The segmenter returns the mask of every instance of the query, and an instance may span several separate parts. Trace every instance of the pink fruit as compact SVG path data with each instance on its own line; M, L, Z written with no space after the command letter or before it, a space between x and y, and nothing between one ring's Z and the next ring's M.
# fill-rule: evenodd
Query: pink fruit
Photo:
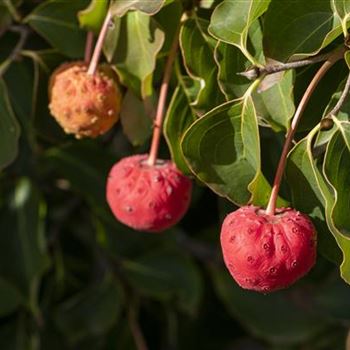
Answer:
M178 170L173 162L166 160L158 160L154 166L150 166L146 162L148 155L144 154L127 157L122 159L113 166L109 174L106 191L107 201L116 218L121 222L137 230L153 232L158 232L170 227L177 223L183 216L187 210L190 202L192 185L190 180L186 177Z
M229 214L224 220L221 231L221 243L224 260L229 271L237 283L243 288L266 293L278 290L287 287L306 274L315 264L316 256L316 231L310 219L305 215L291 208L283 208L277 209L275 215L268 215L263 209L253 206L245 206Z

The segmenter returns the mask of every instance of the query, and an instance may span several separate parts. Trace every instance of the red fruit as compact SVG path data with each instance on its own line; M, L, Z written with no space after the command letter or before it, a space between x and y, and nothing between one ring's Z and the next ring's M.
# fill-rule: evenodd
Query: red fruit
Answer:
M87 65L83 62L74 62L72 63L64 64L57 68L52 75L50 80L49 87L50 102L49 107L51 113L67 134L68 133L75 134L76 138L87 137L95 137L108 131L115 123L118 120L121 101L121 94L118 87L113 79L106 75L104 71L100 69L93 75L87 74Z
M278 290L287 287L306 274L315 264L316 256L316 231L310 219L305 215L291 208L283 208L277 209L275 215L268 215L263 209L253 206L245 206L229 214L224 220L221 231L221 243L224 260L229 271L238 284L243 288L266 293Z
M117 219L123 223L137 230L153 232L158 232L170 227L177 223L183 216L188 208L190 201L192 185L191 181L178 170L173 162L166 160L158 160L154 166L150 166L146 162L148 155L144 154L124 158L115 164L110 171L107 183L107 189L106 193L109 206Z

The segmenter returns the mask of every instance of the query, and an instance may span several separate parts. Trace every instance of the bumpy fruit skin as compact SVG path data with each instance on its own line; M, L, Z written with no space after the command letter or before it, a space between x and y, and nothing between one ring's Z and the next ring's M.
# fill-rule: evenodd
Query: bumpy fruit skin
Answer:
M107 201L116 218L121 222L128 226L140 231L157 232L162 231L174 225L183 217L189 206L191 196L192 186L191 181L178 170L173 162L166 160L158 160L154 166L146 165L148 154L136 155L124 158L115 164L110 171L107 183L106 191Z
M267 215L263 209L253 206L245 206L229 214L224 220L221 231L221 245L225 263L233 278L242 288L267 293L287 287L306 274L315 264L316 256L316 231L310 219L304 214L290 208L283 208L277 209L275 215Z
M51 113L67 134L74 134L77 138L86 137L96 137L108 131L118 121L121 102L121 94L116 83L99 69L94 75L87 75L87 65L83 62L73 62L61 66L56 69L52 75L49 84L49 91L50 101L49 108Z

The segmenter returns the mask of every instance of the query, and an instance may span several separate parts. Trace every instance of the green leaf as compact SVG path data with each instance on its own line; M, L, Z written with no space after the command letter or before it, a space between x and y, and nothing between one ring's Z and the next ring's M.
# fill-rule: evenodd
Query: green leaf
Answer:
M107 333L116 322L122 310L123 300L123 294L117 282L113 280L111 276L105 276L103 280L99 283L87 288L79 293L63 301L56 309L54 313L54 320L61 332L67 337L70 342L75 342L87 337L96 336Z
M3 210L0 216L0 229L1 233L0 256L0 275L2 279L16 288L27 304L32 308L36 307L37 289L41 277L48 267L48 256L45 247L43 232L46 213L46 208L37 189L32 185L28 179L22 179L18 184L11 200L10 206ZM16 257L16 264L13 263L13 257Z
M170 0L172 1L166 1L164 5L158 13L153 17L161 27L165 34L165 40L160 54L167 54L170 50L176 34L178 36L178 30L181 19L183 12L183 7L181 1L176 1Z
M18 152L18 144L20 132L20 128L16 118L13 111L9 98L6 85L2 79L0 79L0 170L1 170L13 162L17 156Z
M36 7L24 20L27 23L42 36L55 48L70 58L78 58L83 56L85 43L85 35L84 31L80 29L76 16L77 12L83 9L86 4L86 0L76 0L72 2L63 2L59 0L50 0Z
M122 83L130 88L138 96L145 98L152 95L152 74L155 68L157 55L162 47L164 40L164 34L154 19L138 11L134 11L129 13L121 19L119 31L118 42L112 62L116 68Z
M201 276L196 266L190 258L178 252L171 250L164 249L161 251L154 251L131 261L124 261L123 266L127 277L132 286L145 295L168 302L175 298L178 305L183 310L193 314L197 309L201 300L202 290L202 283Z
M120 32L121 20L121 19L115 16L111 19L110 25L108 26L106 35L103 46L103 51L109 63L110 62L112 61L114 56L116 53L116 49L118 45Z
M329 184L334 192L334 203L331 210L332 221L339 232L348 239L350 239L350 217L344 214L350 207L350 192L343 189L350 188L350 178L348 175L348 171L350 164L350 122L337 122L338 130L333 135L327 147L324 164L324 172Z
M347 23L350 17L350 1L348 0L331 0L331 5L335 15L336 16L340 19L343 32L344 36L347 37L348 35L348 31L347 29L348 25Z
M303 0L294 0L288 1L272 0L265 17L264 22L264 51L266 56L282 62L292 59L301 59L311 55L317 54L321 49L325 47L341 34L342 30L339 18L334 16L331 6L329 1L310 0L306 2Z
M246 69L251 67L251 63L244 55L238 47L219 40L215 48L214 57L219 69L218 74L218 81L220 88L223 92L228 100L241 97L247 89L251 82L246 78L236 73L244 72ZM264 59L262 49L262 31L258 20L257 20L250 24L247 40L247 47L257 61L264 62ZM255 101L257 96L254 96Z
M164 121L164 133L171 155L172 159L175 163L178 169L187 175L192 174L183 156L181 146L181 141L184 134L188 128L196 119L196 117L189 103L189 100L185 92L184 87L180 82L173 95Z
M85 10L79 11L78 16L80 26L89 30L93 31L98 34L103 22L107 12L108 8L108 1L102 0L104 1L98 0L91 0L90 4Z
M293 71L289 71L284 73L281 79L275 84L266 91L261 92L261 96L265 106L267 113L264 117L271 126L277 131L284 130L288 130L290 122L294 114L295 108L294 104L293 91L293 85L294 81L293 76Z
M326 178L327 182L324 187L331 186L326 188L329 192L323 191L326 202L326 217L329 228L336 240L343 253L343 260L340 269L342 278L350 285L350 230L349 219L344 213L340 215L340 210L346 210L349 205L349 191L343 190L350 187L340 187L343 185L348 186L349 181L346 167L350 164L350 122L338 122L335 118L339 130L333 134L332 138L328 144L324 162L323 173Z
M347 65L350 70L350 51L346 51L344 55L344 58Z
M244 205L251 201L258 205L264 205L268 202L270 187L260 170L260 153L259 134L255 109L251 97L247 96L243 99L229 102L217 107L193 123L184 136L182 143L182 150L190 168L199 179L206 184L215 192L239 205Z
M325 213L325 205L326 205L322 191L322 187L325 187L324 181L316 166L317 164L313 156L311 146L311 134L297 143L290 153L287 160L286 173L287 181L290 186L293 207L310 216L316 228L318 235L318 250L327 258L335 263L340 263L341 259L341 253L335 241L330 232L326 222Z
M121 122L124 132L133 146L143 145L150 136L152 132L152 121L151 117L147 115L143 102L136 97L129 89L125 96L124 96L120 114Z
M316 138L314 147L319 147L319 149L324 150L324 147L329 141L338 128L335 123L332 128L329 130L319 132ZM339 99L342 94L347 78L345 78L339 85L332 97L323 114L325 116L330 113L330 112L334 107L339 100ZM340 109L336 115L337 119L341 121L350 121L350 100L347 96Z
M247 41L249 29L253 22L261 16L266 11L270 4L270 0L262 1L257 0L235 1L225 0L217 6L212 14L209 28L209 32L218 39L230 44L237 46L246 57L250 61L254 64L259 64L259 62L252 56L247 47Z
M192 104L198 114L201 115L220 104L224 101L224 97L221 93L217 83L217 68L214 59L213 54L216 42L207 34L208 21L195 17L185 21L181 28L180 37L180 41L181 49L186 69L189 75L194 79L200 82L200 89L196 99Z
M145 13L149 15L152 15L158 12L164 4L165 0L151 0L153 1L145 0L112 0L110 7L112 14L120 17L124 15L127 11L132 10L137 10Z
M308 307L307 299L309 295L308 291L299 290L294 289L295 293L293 297L293 291L282 291L266 295L242 289L234 282L227 272L216 268L211 270L211 273L216 291L219 297L222 301L231 315L240 322L249 333L275 344L284 349L289 345L297 345L304 341L309 340L324 330L329 323L316 312L314 308ZM304 300L305 304L297 301Z
M316 162L312 155L312 142L319 129L319 125L315 127L305 140L305 164L299 168L304 172L317 198L325 206L325 216L328 227L330 231L333 235L343 255L343 260L340 269L342 278L348 283L350 283L350 261L349 257L350 249L348 218L344 215L338 214L344 205L343 211L347 209L349 198L349 191L342 190L348 187L342 187L340 192L340 186L344 185L348 186L347 173L347 166L350 160L349 141L350 129L349 122L340 122L335 119L338 127L338 131L334 133L328 145L323 166L323 174L318 170ZM330 245L330 256L334 255L334 249ZM337 167L333 168L334 164Z
M252 96L258 117L259 123L266 125L267 123L276 131L284 130L288 129L290 120L294 112L293 93L293 73L290 71L285 74L281 73L271 75L265 78L260 85L261 89L264 85L264 91L260 93L253 92ZM236 74L244 71L252 65L242 53L238 47L219 41L216 46L214 54L215 60L218 66L218 79L219 87L225 95L227 100L241 97L248 88L251 82L243 76ZM264 57L262 57L262 31L260 27L259 21L254 21L249 29L249 35L247 39L247 45L249 50L259 62L264 62ZM266 88L267 79L272 80L274 84L270 88Z

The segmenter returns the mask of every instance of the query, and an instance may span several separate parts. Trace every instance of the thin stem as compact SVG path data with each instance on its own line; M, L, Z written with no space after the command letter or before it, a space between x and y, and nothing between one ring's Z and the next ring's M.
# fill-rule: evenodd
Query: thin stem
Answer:
M324 61L331 57L336 53L340 51L344 52L343 46L334 50L330 52L323 54L317 55L313 57L297 61L284 63L280 63L271 65L267 65L263 67L255 67L245 72L241 72L237 74L245 77L250 80L253 80L259 77L263 74L267 75L272 74L279 72L302 67L316 63Z
M164 75L160 91L159 97L155 119L154 124L154 128L151 146L148 161L147 160L148 165L153 166L155 163L157 158L160 141L162 124L164 115L164 112L168 89L174 62L177 52L179 41L179 28L176 33L169 53L164 72Z
M87 34L86 38L85 51L84 58L84 62L88 65L91 59L92 52L94 39L94 33L91 31L90 30Z
M105 19L99 34L97 41L90 64L88 69L87 74L92 75L94 75L96 71L100 57L102 50L105 38L108 30L108 26L112 18L112 14L110 10L109 10L106 15Z
M4 3L7 8L7 9L13 18L16 22L21 22L21 17L16 8L11 1L12 0L4 0Z
M19 54L25 45L29 34L28 28L24 26L14 26L9 30L16 32L18 32L20 35L19 39L16 45L6 60L1 64L0 65L0 79L13 61L16 60Z
M130 306L129 308L128 315L128 321L130 329L134 339L137 350L148 350L148 348L145 339L141 330L137 319L138 317L138 302L134 301Z
M305 92L298 106L294 116L290 127L287 133L285 142L283 147L282 152L277 169L272 190L267 208L266 213L270 215L274 215L276 207L276 203L280 186L286 163L288 153L294 137L298 124L308 102L311 96L319 82L325 74L337 61L343 57L344 51L338 50L324 62L313 78Z
M337 115L345 101L349 93L350 89L350 72L341 95L338 101L331 111L327 113L326 118L328 117Z

